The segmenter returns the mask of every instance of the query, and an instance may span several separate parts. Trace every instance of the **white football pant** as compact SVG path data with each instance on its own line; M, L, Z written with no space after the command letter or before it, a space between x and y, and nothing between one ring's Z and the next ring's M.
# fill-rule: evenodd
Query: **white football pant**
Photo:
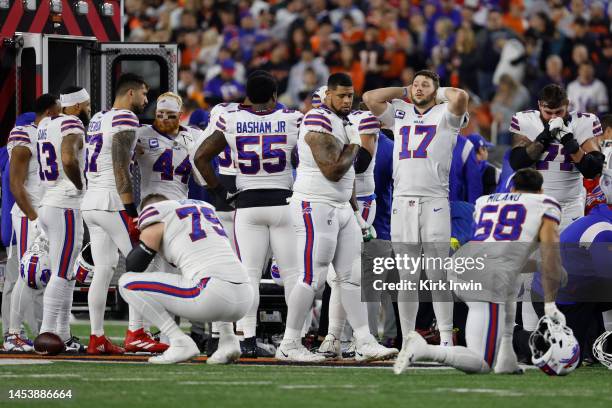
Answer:
M128 231L128 215L123 211L85 210L82 216L89 229L91 250L94 263L94 273L88 294L88 303L91 325L91 335L100 336L104 334L104 315L108 290L119 259L118 249L126 257L132 249L132 245ZM130 307L129 312L129 326L132 331L143 327L142 317Z
M298 273L296 253L296 238L293 226L291 210L289 205L284 206L277 206L242 208L236 209L234 228L235 233L236 251L249 276L250 283L254 294L254 301L245 317L238 324L242 330L245 338L254 337L256 333L257 312L260 298L259 291L259 286L263 270L269 261L268 250L270 248L276 259L283 282L286 303L297 279Z
M412 258L419 258L422 252L425 258L440 258L444 259L449 256L451 229L450 206L447 198L415 197L393 197L391 223L391 236L396 255L402 256L406 254ZM432 292L433 307L441 337L441 344L452 345L453 311L453 298L450 290L444 291L439 290ZM402 333L408 333L415 330L416 318L419 305L418 290L405 290L398 293L398 304ZM446 282L446 272L440 269L427 268L425 272L428 279L435 281L441 280ZM420 271L413 273L405 269L399 269L400 280L419 281Z
M81 249L83 234L83 221L81 211L77 209L67 209L42 205L39 211L39 217L41 225L49 240L49 257L51 265L51 276L44 293L44 311L41 332L51 332L56 334L64 341L70 339L70 327L69 323L75 282L73 278L74 264Z
M213 321L220 322L234 322L243 317L251 306L253 299L252 289L248 283L237 284L214 278L205 277L192 280L186 279L182 275L159 272L145 273L127 272L119 280L119 292L131 308L141 314L172 341L184 335L172 316L180 316L192 321L203 322Z

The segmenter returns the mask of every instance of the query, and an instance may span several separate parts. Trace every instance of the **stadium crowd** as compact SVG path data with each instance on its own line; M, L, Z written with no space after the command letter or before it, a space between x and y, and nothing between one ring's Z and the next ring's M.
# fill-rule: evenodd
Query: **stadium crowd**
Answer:
M290 107L309 110L311 92L324 84L329 73L350 72L358 96L369 89L410 83L415 72L426 67L439 73L442 86L458 87L470 91L472 123L462 134L478 133L501 144L510 144L509 124L513 114L534 105L537 91L550 82L566 86L574 109L599 114L608 112L612 78L612 36L610 32L611 2L600 1L476 0L451 1L383 0L362 1L340 0L286 1L126 0L126 41L178 42L181 49L179 89L183 96L194 101L203 109L221 102L237 101L243 99L246 75L259 68L271 72L279 82L279 101Z

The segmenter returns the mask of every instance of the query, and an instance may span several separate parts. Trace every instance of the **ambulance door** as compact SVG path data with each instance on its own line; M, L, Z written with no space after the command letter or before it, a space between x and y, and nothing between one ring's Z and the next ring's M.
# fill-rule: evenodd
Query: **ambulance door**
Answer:
M177 62L179 58L178 46L174 44L134 43L100 43L100 58L99 69L101 110L111 109L113 103L115 84L120 75L124 73L133 73L142 76L149 87L148 98L149 102L144 113L138 115L142 123L152 123L155 109L155 101L160 94L170 91L177 92Z

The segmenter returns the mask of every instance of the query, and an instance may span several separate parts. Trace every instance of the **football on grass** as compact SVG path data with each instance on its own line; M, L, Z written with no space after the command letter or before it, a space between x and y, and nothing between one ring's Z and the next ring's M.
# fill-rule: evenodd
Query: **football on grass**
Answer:
M36 353L43 355L56 355L64 351L65 345L63 341L55 334L49 332L45 332L36 337L34 341L34 349Z

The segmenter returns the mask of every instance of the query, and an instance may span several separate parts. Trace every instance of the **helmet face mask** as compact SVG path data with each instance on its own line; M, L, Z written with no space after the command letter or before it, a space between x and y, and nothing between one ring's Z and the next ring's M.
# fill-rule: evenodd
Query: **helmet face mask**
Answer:
M612 331L605 332L596 339L593 345L593 354L601 364L612 370L612 343L609 342L612 340Z
M529 339L529 344L532 354L532 363L548 375L567 375L576 368L580 360L580 347L570 328L555 322L547 316L543 316L540 320L536 329L531 335Z

